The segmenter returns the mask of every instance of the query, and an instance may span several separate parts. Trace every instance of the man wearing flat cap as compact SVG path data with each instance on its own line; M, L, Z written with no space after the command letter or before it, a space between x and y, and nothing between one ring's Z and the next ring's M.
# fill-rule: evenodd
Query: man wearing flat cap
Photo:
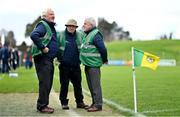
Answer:
M59 98L62 106L62 109L68 110L69 108L68 103L69 99L67 99L67 98L69 82L70 80L73 85L74 89L74 94L77 108L85 108L89 106L87 105L85 105L83 101L83 97L81 83L82 79L81 74L80 63L79 54L81 43L82 36L80 32L76 31L77 27L78 27L77 24L76 20L72 19L69 19L66 24L65 23L66 28L64 31L60 32L57 33L58 43L59 48L58 57L57 56L59 63L60 61L59 68L59 72L61 88L60 89L60 94Z

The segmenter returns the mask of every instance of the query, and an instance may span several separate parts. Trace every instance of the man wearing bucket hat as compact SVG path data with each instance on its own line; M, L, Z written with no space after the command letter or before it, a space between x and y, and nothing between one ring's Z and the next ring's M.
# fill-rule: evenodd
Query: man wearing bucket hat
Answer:
M74 94L77 108L85 108L89 106L87 105L85 105L83 101L83 97L81 83L82 79L81 74L80 64L79 53L80 49L81 41L82 36L80 32L76 31L76 30L78 26L76 20L72 19L69 19L66 24L65 23L66 28L64 31L60 32L57 33L58 43L59 48L58 57L58 61L60 62L59 67L59 72L61 88L60 89L60 94L59 98L62 106L62 109L68 110L69 108L68 103L69 99L67 99L67 98L69 82L70 80L73 85L74 89Z

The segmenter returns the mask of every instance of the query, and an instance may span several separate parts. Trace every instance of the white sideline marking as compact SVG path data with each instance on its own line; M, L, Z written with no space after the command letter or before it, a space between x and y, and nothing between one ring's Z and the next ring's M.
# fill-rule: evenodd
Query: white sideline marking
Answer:
M113 106L117 109L121 111L128 112L132 114L135 114L133 110L126 108L123 107L119 105L112 101L108 100L104 98L103 99L103 100L105 103ZM165 110L160 110L148 111L144 111L140 113L138 111L137 116L145 117L146 116L142 114L148 113L152 113L165 112L179 111L180 109L163 109ZM83 88L83 92L88 95L90 95L89 91L88 91ZM58 97L54 90L51 90L56 94L53 94L57 96L53 96L57 99L58 99ZM74 114L68 114L72 116L74 116L72 115L77 116L81 116L79 115L74 115L78 113L75 112L75 111L72 112L74 112L76 113ZM58 76L57 78L55 74L55 78L59 79L58 78ZM72 85L71 83L70 85Z
M103 99L103 100L106 104L111 105L117 109L121 111L128 112L134 115L137 115L139 117L144 117L146 116L141 113L136 113L136 114L133 112L135 111L127 108L125 108L119 105L112 101L108 100L104 98ZM82 87L83 92L88 95L90 95L89 91L88 91L83 88ZM55 74L54 76L56 78L57 78ZM71 82L70 85L72 85ZM57 95L57 94L56 93L56 95ZM57 99L58 99L58 98L57 97Z
M80 117L80 115L76 112L71 109L67 110L64 111L68 114L68 115L74 117L72 116L76 116L77 117L77 116ZM59 99L59 97L55 91L54 90L53 88L51 91L51 93L52 95L59 105L60 102L56 99Z
M145 115L142 115L144 114L137 112L139 113L134 114L136 113L132 110L127 108L125 108L119 105L114 102L107 99L103 98L103 100L106 104L111 105L117 109L121 111L128 112L139 117L145 117ZM83 89L83 92L89 95L91 94L87 91L88 90Z
M164 112L168 112L179 111L180 109L166 109L162 110L156 110L152 111L154 110L150 111L144 111L141 113L153 113Z

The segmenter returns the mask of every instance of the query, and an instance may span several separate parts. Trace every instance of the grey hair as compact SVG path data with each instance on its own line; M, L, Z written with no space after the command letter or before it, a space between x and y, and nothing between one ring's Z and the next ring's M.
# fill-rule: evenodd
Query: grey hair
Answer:
M48 8L44 10L41 15L41 18L44 19L49 11L50 10L52 9Z
M85 21L89 22L92 26L92 28L96 27L96 22L94 18L92 17L88 17L90 18L86 18Z

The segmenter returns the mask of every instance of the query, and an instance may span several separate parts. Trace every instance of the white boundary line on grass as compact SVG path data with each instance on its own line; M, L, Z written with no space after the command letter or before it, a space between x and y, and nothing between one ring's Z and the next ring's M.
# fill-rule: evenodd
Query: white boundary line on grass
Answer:
M107 99L103 98L103 100L106 104L111 105L117 109L124 112L128 112L134 115L135 115L134 111L130 109L126 108L123 107L114 102ZM146 116L141 113L140 113L135 114L139 117L144 117ZM83 92L88 95L90 95L89 91L88 91L83 88Z
M103 98L103 100L106 104L111 105L117 109L124 112L128 112L132 114L136 114L133 112L135 111L127 108L125 108L123 107L114 102L107 99ZM160 110L148 111L144 111L140 113L138 111L137 116L145 117L145 115L143 114L148 113L153 113L162 112L179 111L180 109L163 109L165 110ZM68 111L70 110L65 110L70 112L68 112L68 115L73 116L81 116L79 114L72 110ZM57 98L58 100L58 95L57 94L54 90L53 88L52 90L53 96L55 99L58 103L60 102L56 100ZM88 95L90 95L89 91L88 91L83 88L83 92ZM58 78L58 76L57 78L55 74L54 77L55 78L59 79ZM37 75L36 76L37 78Z
M73 117L75 116L78 117L76 116L80 117L80 115L76 112L71 109L67 110L64 110L68 115ZM59 97L56 92L55 92L53 88L52 87L51 93L55 100L56 100L59 105L60 102L56 99L59 99Z
M134 115L135 115L134 110L133 110L126 108L123 107L119 105L114 102L107 99L103 98L103 100L106 104L111 105L117 109L124 112L128 112ZM83 88L82 87L83 92L88 95L90 95L89 91L88 91ZM141 113L137 113L136 115L140 117L144 117L146 116ZM55 74L54 76L56 78L57 78ZM53 92L55 93L54 89ZM72 85L71 82L70 85ZM56 99L58 99L57 97ZM57 95L57 94L56 93L56 95ZM77 116L78 116L78 115L77 114ZM80 116L80 115L79 114L79 116Z
M146 111L141 112L143 113L153 113L164 112L168 112L179 111L180 109L166 109L162 110L158 110Z

